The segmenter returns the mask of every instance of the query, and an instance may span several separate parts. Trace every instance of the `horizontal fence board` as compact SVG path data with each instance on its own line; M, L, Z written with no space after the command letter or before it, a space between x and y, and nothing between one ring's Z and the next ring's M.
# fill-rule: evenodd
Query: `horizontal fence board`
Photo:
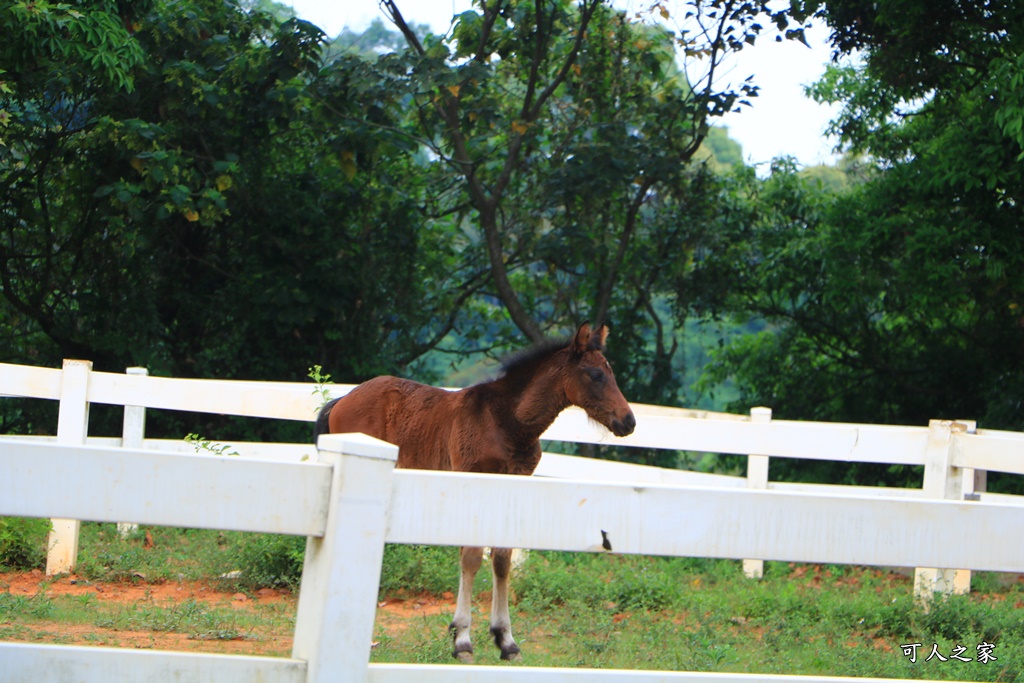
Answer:
M650 416L657 416L707 420L736 421L750 421L750 415L719 412L697 409L683 408L672 406L665 406L650 404L630 403L631 408L637 417Z
M308 444L301 444L266 442L237 442L233 441L219 442L214 442L214 447L218 448L225 447L223 452L247 459L266 460L284 462L308 462L317 460L317 448L311 439ZM189 453L197 453L196 448L190 443L183 440L163 439L145 439L144 448L164 452Z
M577 669L541 667L474 666L454 665L431 665L370 663L367 683L477 683L483 680L492 683L584 683L737 683L911 683L906 679L817 676L809 675L784 675L733 673L648 671L608 670L583 668Z
M294 464L256 461L224 456L157 453L151 451L85 446L63 446L23 441L7 441L0 444L0 516L56 517L109 522L125 521L158 525L318 536L323 534L329 497L332 466L315 463Z
M211 447L218 448L225 447L224 452L240 458L286 462L305 462L317 460L317 449L312 440L307 444L260 442L211 441ZM143 439L143 450L168 453L191 454L205 454L202 449L183 439ZM57 443L56 436L16 435L0 435L0 445L5 441L20 441L32 443ZM88 437L85 445L112 448L120 448L124 441L119 437Z
M959 467L1019 474L1024 474L1024 434L1010 432L984 431L977 434L960 433L954 436L958 446L952 453L952 465Z
M89 402L117 405L129 405L171 410L305 421L314 421L321 398L313 393L316 387L312 384L226 380L188 379L95 372L90 375Z
M707 452L762 455L857 462L923 465L927 428L913 427L774 421L766 423L752 423L747 416L634 403L639 425L633 435L619 439L591 422L579 408L565 411L544 435L545 440L568 441ZM304 421L313 421L321 399L312 383L294 383L166 378L116 373L92 372L89 380L88 399L95 403ZM963 447L953 463L959 466L1024 474L1024 459L1018 457L1024 445L1024 434L980 430L977 435L963 435ZM0 363L0 395L59 399L62 370ZM324 388L333 398L347 393L355 385L329 385Z
M796 492L813 494L834 497L855 497L868 498L879 497L927 499L926 492L922 489L876 486L863 486L828 484L787 482L769 482L766 488L769 490L792 493Z
M0 363L0 397L15 396L48 399L60 399L62 370Z
M580 479L605 482L657 484L719 488L747 488L746 477L679 470L545 452L534 476L558 479ZM227 446L226 453L237 453L240 458L296 463L316 461L316 447L312 444L300 444L253 442L217 442L216 447ZM925 492L921 489L769 481L768 490L815 493L821 495L867 497L881 496L888 497L925 498ZM197 449L191 444L183 440L145 439L144 449L175 453L193 454ZM983 494L981 500L1003 504L1024 504L1024 497L1012 495ZM55 437L0 435L0 443L7 440L56 443ZM88 437L87 445L96 446L119 447L122 439L110 437Z
M914 567L921 566L1000 571L1024 571L1024 545L1004 541L1024 536L1024 508L977 502L911 500L881 497L836 497L775 491L643 486L533 478L399 470L395 474L388 542L411 544L504 546L569 551L600 551L605 533L615 552L622 553ZM970 529L972 533L960 533L950 540L951 529Z
M638 417L636 429L630 436L619 438L592 422L581 409L570 408L562 413L541 438L553 441L574 441L607 445L737 454L751 454L835 461L922 465L928 436L927 428L883 426L860 424L798 422L777 420L761 423L739 421L688 419L653 415Z
M183 652L0 642L0 679L5 682L60 683L138 683L143 680L158 683L176 681L192 683L253 683L263 681L277 683L306 683L306 662L293 659Z
M534 474L541 477L565 479L569 478L606 481L664 484L690 486L747 487L747 479L741 477L663 468L545 452Z
M979 501L1001 505L1024 506L1024 496L1011 494L989 493L985 492L979 494Z
M6 441L13 442L42 444L46 443L53 444L59 443L56 436L34 435L2 434L0 437L0 449ZM86 441L87 445L108 448L118 448L122 446L122 439L119 437L87 437Z

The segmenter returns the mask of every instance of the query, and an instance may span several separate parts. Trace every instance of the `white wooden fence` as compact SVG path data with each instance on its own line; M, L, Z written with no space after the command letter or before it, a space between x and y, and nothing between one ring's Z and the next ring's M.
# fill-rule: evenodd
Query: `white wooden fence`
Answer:
M538 470L538 476L823 493L830 495L877 495L956 500L998 500L1005 504L1024 504L1020 498L984 494L985 471L1024 472L1024 434L978 430L971 421L934 421L927 427L902 427L849 424L772 421L769 408L755 408L746 416L654 406L634 405L640 425L627 439L616 439L590 422L580 410L567 410L544 436L555 441L620 444L688 451L702 451L748 455L747 477L735 477L613 463L546 453ZM144 440L145 408L157 408L305 421L311 421L323 397L314 394L312 384L178 379L148 377L143 368L130 368L127 374L93 372L89 362L68 360L62 370L0 364L0 395L34 397L61 401L56 440L67 444L102 443L87 437L89 404L98 403L126 406L123 438L101 442L179 452L193 452L193 447L183 441ZM797 484L768 481L769 457L781 457L926 466L921 489L903 489ZM47 565L48 574L68 572L74 567L77 551L78 520L55 519ZM964 592L969 590L970 571L922 569L916 571L915 591L922 599L934 592ZM228 444L229 450L250 457L296 461L314 456L312 444ZM748 576L761 576L761 558L743 563ZM328 388L334 397L350 391L352 385L333 385Z
M463 680L538 681L855 681L864 679L746 675L367 664L384 542L451 545L490 545L578 551L597 551L604 529L616 552L870 565L935 567L927 585L948 586L952 568L1024 572L1024 509L1018 498L963 491L978 469L1024 474L1024 434L985 431L965 422L934 421L926 428L804 423L721 416L639 406L637 432L615 443L693 451L925 465L924 487L918 491L787 485L767 481L766 466L761 482L701 475L694 486L691 474L598 461L580 478L583 459L545 454L539 475L576 477L566 480L393 470L395 448L362 436L323 436L319 452L309 446L236 444L242 458L221 458L172 451L190 447L143 440L144 450L123 447L118 439L85 442L89 402L309 420L318 402L310 386L170 379L91 372L87 364L67 362L61 371L0 364L0 393L62 400L56 441L27 438L0 440L0 514L282 533L309 536L291 659L0 643L0 671L4 680L100 682L141 681L459 681ZM577 411L566 411L545 435L553 440L589 442L612 440Z
M133 450L110 446L69 446L20 440L0 448L0 468L11 475L0 481L0 515L61 516L109 521L128 518L151 524L309 535L300 592L293 653L289 659L10 643L0 643L0 672L10 681L101 683L148 681L270 682L499 680L516 681L702 681L728 683L758 680L854 681L863 679L486 667L463 667L368 664L384 543L507 545L586 552L600 546L603 529L621 553L723 557L761 556L779 560L890 565L930 564L1010 571L1024 567L1024 545L995 542L986 529L1011 539L1024 534L1024 506L783 492L606 483L394 470L395 448L358 435L322 437L319 458L315 463L292 463ZM939 542L953 534L959 543Z
M537 473L542 476L720 486L775 490L795 490L839 496L899 496L948 500L997 500L984 492L985 471L1023 472L1024 434L977 430L973 422L934 421L927 427L899 427L871 425L772 421L770 409L754 409L749 417L635 404L640 423L633 435L613 442L662 449L748 455L748 477L736 477L643 467L546 454ZM192 447L182 441L157 441L143 438L146 408L304 421L312 421L322 396L314 395L311 384L172 379L146 376L144 369L129 369L126 375L92 372L89 361L66 360L62 371L0 364L0 394L60 400L56 441L77 444L87 442L89 403L125 405L125 429L120 444L189 453ZM769 457L926 466L923 488L886 488L783 483L768 480ZM46 573L68 572L74 567L78 550L78 520L54 519ZM915 571L915 591L923 600L936 591L945 593L970 591L970 570L921 568ZM600 443L613 438L590 422L580 410L567 410L544 436L552 440ZM312 457L312 444L229 444L229 450L246 456L290 460ZM744 569L752 578L761 575L763 562L761 558L744 560ZM351 385L332 385L332 396L350 391ZM1024 504L1018 497L1000 497L1005 504Z

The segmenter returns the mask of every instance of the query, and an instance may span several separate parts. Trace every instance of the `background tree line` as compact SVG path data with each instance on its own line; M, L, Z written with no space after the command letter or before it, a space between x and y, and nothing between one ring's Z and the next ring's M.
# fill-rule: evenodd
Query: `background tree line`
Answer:
M979 5L911 0L770 3L710 1L655 5L649 14L626 14L604 0L507 0L482 3L454 18L445 36L405 22L399 0L382 3L391 22L331 39L280 5L204 0L133 3L95 0L76 4L12 2L0 9L0 209L0 361L55 366L64 357L88 357L103 371L144 364L155 374L296 381L315 363L346 383L389 372L431 381L460 381L476 361L570 330L582 319L611 324L610 354L625 391L632 400L741 410L768 404L779 418L922 424L935 417L971 417L987 428L1024 429L1024 256L1021 215L1024 138L1024 9L1009 1ZM781 159L762 177L740 163L739 147L714 125L717 116L756 101L756 82L722 78L722 60L760 40L797 39L814 17L830 26L836 61L811 94L844 107L833 126L848 154L838 169L803 169ZM0 410L4 431L53 428L36 406ZM271 424L229 427L248 438L303 438ZM896 482L901 472L862 470L840 476ZM180 437L182 423L168 417L152 430Z

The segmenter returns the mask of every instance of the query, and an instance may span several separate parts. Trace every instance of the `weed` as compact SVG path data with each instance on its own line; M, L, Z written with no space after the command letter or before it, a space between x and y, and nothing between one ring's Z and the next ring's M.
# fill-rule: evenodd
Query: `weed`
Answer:
M0 621L5 622L15 621L15 617L25 612L30 601L30 598L5 592L0 592Z
M622 609L659 610L669 607L675 600L678 593L678 586L674 584L664 572L653 570L649 567L640 567L639 571L631 572L620 577L611 584L610 598Z
M306 541L305 537L264 534L236 534L229 554L232 559L234 567L240 572L240 584L248 588L269 587L284 587L296 589L301 579Z
M594 606L602 604L608 600L607 579L607 569L603 572L595 568L591 571L569 563L559 554L533 552L528 563L519 570L513 584L520 602L524 607L536 610L571 604Z
M40 568L45 564L47 538L51 528L50 520L18 517L0 517L0 568L11 570L22 570Z
M71 599L75 601L81 607L88 608L94 605L96 601L96 595L91 593L85 593L71 597Z
M899 639L911 632L913 619L916 610L913 595L909 591L905 594L894 596L889 600L868 604L864 619L877 631L879 635Z
M316 409L317 412L331 399L329 386L330 386L331 374L322 374L322 367L317 364L310 368L307 375L316 385L312 392L313 395L318 397L320 402Z
M107 547L100 549L95 553L81 554L76 570L79 575L89 579L101 579L111 581L131 581L136 574L144 573L143 567L146 563L142 546L136 543L127 542L123 543L114 543Z
M12 595L8 593L0 593L0 621L17 621L24 618L39 620L52 618L57 611L55 602L40 593L30 597Z
M251 630L247 633L243 633L234 628L218 628L199 633L190 634L190 638L198 640L237 640L250 637Z
M207 607L202 603L190 599L182 603L166 608L154 606L146 603L134 604L122 608L119 612L97 620L97 625L121 630L165 632L178 632L202 619L206 615Z
M412 593L426 592L437 594L455 590L458 584L459 570L459 552L457 548L449 547L389 544L385 546L380 588L380 596L403 590ZM487 580L486 566L477 576L483 580Z
M988 628L994 621L991 606L978 602L965 595L952 595L944 598L938 597L930 604L929 610L919 618L921 628L928 638L952 640L974 634L994 637L994 634L987 633Z
M82 523L79 559L76 574L89 580L112 581L164 581L202 578L220 575L236 567L230 566L233 560L230 554L236 534L212 530L148 527L145 532L122 538L113 524Z
M209 453L212 455L239 455L238 451L234 450L227 450L232 447L225 443L220 443L209 439L205 439L197 434L191 433L185 435L185 442L192 444L192 448L196 449L196 453Z
M0 640L6 641L21 640L26 640L33 635L31 630L27 627L20 624L16 625L0 624Z

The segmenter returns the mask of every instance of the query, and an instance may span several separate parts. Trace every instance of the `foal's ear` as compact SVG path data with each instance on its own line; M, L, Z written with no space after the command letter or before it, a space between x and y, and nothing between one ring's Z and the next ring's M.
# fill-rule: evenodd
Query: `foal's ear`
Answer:
M607 326L602 324L597 330L592 330L589 322L585 322L579 328L572 342L572 349L575 354L580 355L593 350L604 351L608 330Z
M572 351L576 355L582 355L589 349L593 335L589 322L584 322L578 329L571 344Z

